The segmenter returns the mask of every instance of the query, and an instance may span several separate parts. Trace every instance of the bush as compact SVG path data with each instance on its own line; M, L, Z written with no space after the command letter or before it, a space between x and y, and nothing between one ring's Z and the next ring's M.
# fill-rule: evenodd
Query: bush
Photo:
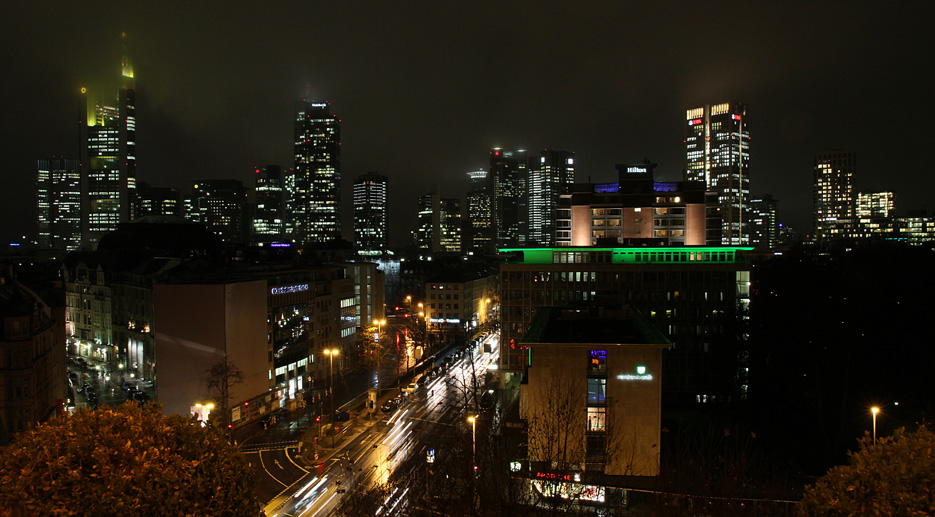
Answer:
M21 435L0 457L0 516L39 515L260 515L260 507L255 496L253 474L246 462L220 431L211 427L202 427L181 416L163 416L159 405L128 403L118 407L102 406L96 410L80 409L73 414L56 418Z
M920 515L935 515L935 432L924 426L908 434L900 427L891 438L879 438L876 445L872 445L872 439L866 435L860 442L860 451L849 453L849 464L833 468L813 485L807 487L799 508L803 515L841 516L872 515L899 516Z

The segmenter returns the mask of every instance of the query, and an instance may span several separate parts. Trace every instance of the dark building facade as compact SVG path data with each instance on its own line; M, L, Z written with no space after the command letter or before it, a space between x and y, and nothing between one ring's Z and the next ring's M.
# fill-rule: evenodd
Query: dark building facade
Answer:
M154 187L142 182L138 186L136 217L151 216L181 216L182 205L181 201L181 197L179 189L170 187Z
M674 403L701 403L724 402L745 397L747 393L745 343L742 330L743 315L749 299L751 265L746 256L753 248L684 246L680 247L570 247L501 249L505 260L500 269L501 300L500 369L504 386L520 380L526 368L526 353L521 341L540 307L628 306L638 311L674 345L664 356L666 375L663 381L663 395Z
M55 415L65 408L66 384L65 352L62 327L64 322L54 319L50 308L33 292L4 272L0 279L0 388L0 437L0 445L8 444L12 437Z
M186 200L186 218L193 222L204 224L210 230L219 235L225 243L242 244L247 241L248 223L249 219L248 208L248 191L240 180L221 180L213 179L207 180L193 181L191 196Z

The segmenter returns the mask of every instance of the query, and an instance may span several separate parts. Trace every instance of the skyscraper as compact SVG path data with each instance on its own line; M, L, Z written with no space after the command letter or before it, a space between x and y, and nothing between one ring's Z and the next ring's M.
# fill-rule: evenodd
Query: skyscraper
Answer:
M191 195L186 200L186 218L194 222L201 223L205 225L226 243L246 243L247 223L246 205L248 193L242 182L238 180L213 180L194 181Z
M686 157L685 179L689 181L704 181L708 189L718 193L719 212L722 220L722 243L726 245L739 245L749 243L749 152L750 135L747 126L747 108L743 103L722 103L687 110Z
M855 223L855 203L853 182L856 163L854 151L830 151L816 154L814 169L814 213L816 238L820 241L848 236Z
M878 192L858 192L856 200L856 211L855 215L859 218L893 217L895 214L895 193L891 191L882 191Z
M478 254L486 254L493 253L492 236L491 200L487 181L488 171L484 170L480 170L467 173L471 181L471 189L467 195L467 235L464 235L465 245L469 251Z
M81 122L83 146L81 150L83 219L82 234L83 244L94 244L104 234L115 229L119 223L131 220L135 216L136 190L135 122L135 93L133 68L126 48L126 34L123 34L123 54L119 89L116 98L97 100L92 108L87 97L87 90L82 88L82 100L86 110L86 118Z
M283 173L280 167L276 165L268 165L263 168L255 167L255 196L256 210L253 225L254 243L266 243L281 242L285 240L286 196Z
M575 163L574 152L549 150L545 148L538 157L534 156L529 158L527 187L528 199L528 226L527 245L552 246L555 242L555 212L559 196L574 183Z
M526 150L519 150L515 152L505 151L501 148L493 148L490 152L490 166L488 178L488 187L491 198L491 208L493 237L497 247L523 245L526 241L527 218L526 203L526 176Z
M81 198L79 165L77 160L58 158L38 160L37 180L38 248L43 249L51 249L73 251L77 249L81 240Z
M353 192L354 212L354 245L359 254L366 255L376 255L384 253L388 248L387 225L387 177L375 172L369 172L359 176L355 179Z
M139 182L138 189L136 215L139 217L150 215L159 216L180 216L182 207L181 198L179 189L170 187L153 187L144 182Z
M758 248L773 248L779 244L779 228L777 212L778 201L768 194L764 194L758 198L751 199L750 203L751 245Z
M421 195L419 198L418 227L414 234L414 243L418 248L428 250L432 252L461 252L461 223L460 200L453 198L441 198L436 188L434 192Z
M295 167L291 178L286 181L289 192L289 206L292 225L292 241L300 245L321 243L341 237L340 199L341 185L340 158L340 120L330 113L330 105L326 103L315 103L302 100L298 105L295 118Z

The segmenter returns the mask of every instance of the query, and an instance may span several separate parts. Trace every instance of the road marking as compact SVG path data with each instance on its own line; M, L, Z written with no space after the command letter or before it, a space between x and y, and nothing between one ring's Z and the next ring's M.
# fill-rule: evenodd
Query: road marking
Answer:
M286 448L285 451L287 459L295 466L301 470L306 474L310 473L310 472L299 465L294 461L293 460L289 453L290 448Z
M259 455L261 466L262 466L264 471L274 480L278 483L285 487L287 486L286 483L282 482L267 469L264 462L263 461L262 454Z
M443 425L454 427L454 425L452 424L442 422L439 420L434 420L415 417L410 417L410 419L415 420Z

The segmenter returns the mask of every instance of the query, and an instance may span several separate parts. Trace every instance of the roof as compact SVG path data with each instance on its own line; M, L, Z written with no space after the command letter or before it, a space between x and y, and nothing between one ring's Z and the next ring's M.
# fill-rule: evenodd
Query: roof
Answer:
M578 343L599 344L619 344L671 346L671 342L650 324L634 309L623 309L611 310L599 307L569 308L552 307L545 307L539 309L521 343L544 343L567 344Z

